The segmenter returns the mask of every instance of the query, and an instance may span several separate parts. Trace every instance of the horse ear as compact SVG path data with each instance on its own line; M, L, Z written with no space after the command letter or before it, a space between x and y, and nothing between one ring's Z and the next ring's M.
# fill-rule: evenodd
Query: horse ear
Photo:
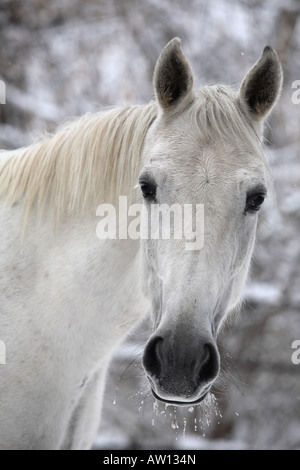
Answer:
M162 51L156 64L153 81L157 100L164 111L173 110L179 103L187 105L193 98L193 74L189 64L181 49L181 40L178 38L173 38Z
M275 104L281 90L283 77L281 64L276 51L267 45L264 49L260 58L249 71L242 82L239 93L239 100L243 107L245 107L255 121L259 121L265 118Z

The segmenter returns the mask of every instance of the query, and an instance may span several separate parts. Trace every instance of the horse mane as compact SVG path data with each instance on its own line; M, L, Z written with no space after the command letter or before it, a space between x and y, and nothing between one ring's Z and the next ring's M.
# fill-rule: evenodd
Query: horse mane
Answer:
M158 105L154 102L141 106L126 106L108 110L95 114L88 113L80 118L61 127L54 135L46 137L41 141L26 148L4 153L4 157L11 153L9 158L0 158L0 197L6 196L8 204L12 205L23 199L26 221L35 206L40 215L47 205L48 210L47 215L54 215L55 219L72 214L83 214L90 204L97 206L101 203L115 203L120 194L129 196L132 200L133 190L137 182L141 164L140 157L145 137L148 130L158 113ZM195 99L190 108L190 112L196 129L207 139L211 140L217 136L238 143L242 142L251 155L255 151L267 168L261 142L245 112L239 107L235 93L224 85L206 86L195 92Z
M96 114L87 113L82 117L64 125L53 135L48 135L39 142L22 149L3 153L0 159L0 197L6 196L7 204L12 205L23 199L26 221L35 206L40 216L47 206L56 220L73 213L81 215L91 202L97 206L101 203L114 202L119 194L131 195L137 182L141 163L140 156L146 133L157 114L157 104L152 102L143 106L128 106L106 110Z

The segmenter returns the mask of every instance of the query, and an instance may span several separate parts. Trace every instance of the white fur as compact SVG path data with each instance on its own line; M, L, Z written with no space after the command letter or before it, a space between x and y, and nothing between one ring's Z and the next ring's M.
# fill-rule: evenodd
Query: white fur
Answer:
M79 222L69 221L64 224L53 235L53 227L51 222L38 226L32 221L28 224L24 237L19 237L22 230L22 220L18 205L8 212L2 208L0 244L1 268L0 289L2 293L0 323L1 338L7 345L7 364L1 367L0 394L0 413L1 417L0 436L0 447L15 449L57 449L66 445L71 448L90 448L97 430L104 382L104 373L113 350L145 310L143 299L136 288L138 271L137 242L124 241L119 243L101 241L96 238L96 217L87 218Z

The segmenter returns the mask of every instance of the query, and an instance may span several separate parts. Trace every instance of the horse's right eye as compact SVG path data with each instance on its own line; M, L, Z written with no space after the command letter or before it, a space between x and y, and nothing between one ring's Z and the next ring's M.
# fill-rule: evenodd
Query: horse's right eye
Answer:
M147 183L143 183L142 182L141 187L142 194L144 198L145 199L149 201L153 201L155 200L156 192L156 188L153 184Z

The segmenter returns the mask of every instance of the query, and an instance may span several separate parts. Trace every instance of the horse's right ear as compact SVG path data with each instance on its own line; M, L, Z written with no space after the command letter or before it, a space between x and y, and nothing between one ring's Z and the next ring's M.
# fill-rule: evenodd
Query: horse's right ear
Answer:
M176 109L177 105L181 104L186 106L193 98L193 74L190 66L181 48L181 42L179 38L175 38L170 41L162 51L156 64L153 81L157 100L164 111L171 111Z
M281 90L283 77L281 64L276 51L269 46L266 45L260 58L249 71L246 75L241 85L238 98L240 103L250 114L255 121L260 121L266 118L267 114L271 111L276 102Z

